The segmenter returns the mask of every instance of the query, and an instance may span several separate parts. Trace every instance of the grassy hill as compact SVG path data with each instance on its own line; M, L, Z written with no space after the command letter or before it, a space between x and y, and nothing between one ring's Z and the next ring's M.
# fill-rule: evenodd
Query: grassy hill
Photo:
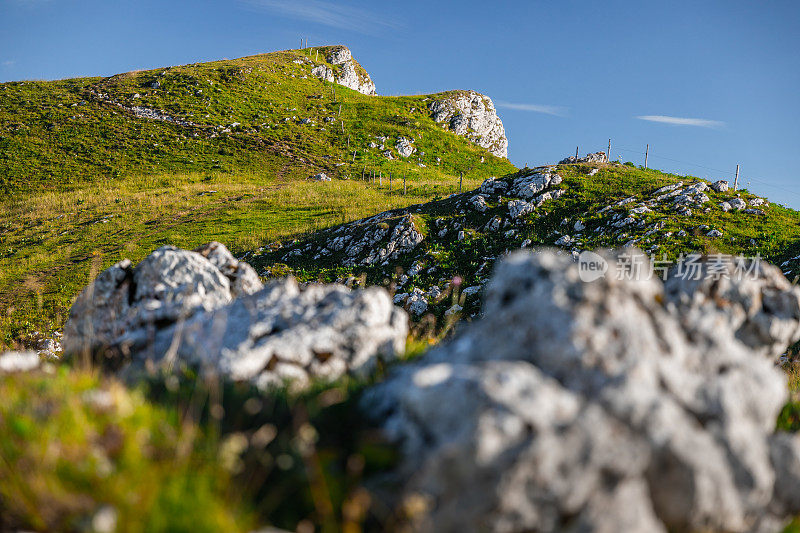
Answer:
M59 328L74 296L94 274L126 256L136 261L165 242L190 248L216 238L238 253L272 240L363 217L373 213L443 196L457 190L458 175L464 172L464 188L475 187L482 179L514 170L513 165L437 125L429 116L428 103L449 94L401 97L369 96L311 75L314 66L324 65L334 71L342 66L327 63L328 54L339 46L272 53L237 59L126 73L106 78L84 78L45 82L31 81L0 84L0 210L5 214L0 221L0 346L23 340L33 332ZM406 177L407 195L391 195L378 186L389 175ZM413 140L416 152L407 159L399 157L393 145L400 136ZM334 178L333 183L311 183L306 178L321 171ZM361 179L372 174L384 176L373 185ZM391 161L381 152L391 150Z
M291 273L303 281L346 282L353 284L377 284L407 296L417 291L430 306L415 317L426 334L441 335L457 318L473 316L480 309L480 287L490 276L496 259L515 248L538 246L559 246L567 252L634 245L648 252L655 259L673 263L682 254L726 254L762 257L766 261L779 264L790 281L800 274L800 212L767 202L745 190L716 192L704 180L621 164L596 163L525 169L496 180L508 190L516 179L538 172L557 174L563 180L552 188L561 195L517 218L510 215L509 203L515 197L507 193L488 193L476 190L433 202L397 209L382 216L326 229L246 254L244 258L262 272L280 275ZM381 226L388 228L409 217L423 239L420 245L394 258L389 264L376 261L347 266L347 247L332 245L337 237L352 235L353 243ZM675 196L698 182L707 199L683 211ZM750 208L723 210L720 204L738 198ZM479 194L485 198L485 207L476 208L471 201ZM672 196L659 199L661 187L672 187ZM455 305L461 308L457 314L446 312ZM561 239L569 235L569 243Z

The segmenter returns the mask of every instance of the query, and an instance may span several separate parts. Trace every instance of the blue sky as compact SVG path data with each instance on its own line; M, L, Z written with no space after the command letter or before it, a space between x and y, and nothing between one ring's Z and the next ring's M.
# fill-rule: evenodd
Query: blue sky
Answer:
M98 75L252 54L297 47L302 35L312 45L346 43L371 74L381 95L428 93L457 88L478 90L494 98L510 138L509 157L516 165L552 163L580 148L581 153L604 149L612 137L612 156L642 164L645 144L649 143L651 167L709 178L730 178L740 163L742 185L779 203L800 208L800 13L800 2L795 0L549 1L478 1L332 2L326 0L136 1L0 0L0 81Z

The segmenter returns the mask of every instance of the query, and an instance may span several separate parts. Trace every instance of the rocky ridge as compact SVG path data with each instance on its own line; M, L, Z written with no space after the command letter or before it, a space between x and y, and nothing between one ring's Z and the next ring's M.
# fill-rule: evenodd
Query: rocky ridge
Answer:
M395 302L404 305L416 319L429 312L444 319L456 314L469 317L479 313L478 296L497 258L515 249L539 245L557 245L576 260L582 251L602 246L609 247L640 246L655 256L698 238L723 240L730 238L723 227L693 223L694 214L721 216L732 222L763 218L767 204L763 199L729 191L725 182L708 183L701 180L685 180L645 189L639 195L613 198L590 210L583 209L579 191L570 191L570 185L582 188L582 181L600 179L599 172L608 172L605 166L585 165L579 168L554 166L528 169L500 178L489 178L476 190L433 202L384 213L362 220L320 231L309 237L256 250L245 255L265 277L284 272L283 264L289 267L301 266L326 280L357 284L361 274L366 274L368 283L381 284L395 291ZM680 247L688 252L693 249L687 244ZM740 209L725 209L731 203ZM561 175L572 175L566 182Z

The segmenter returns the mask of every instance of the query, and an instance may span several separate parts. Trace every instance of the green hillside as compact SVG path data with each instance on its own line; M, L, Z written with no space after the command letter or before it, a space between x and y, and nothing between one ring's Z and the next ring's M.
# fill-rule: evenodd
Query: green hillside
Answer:
M560 246L566 253L631 245L640 248L667 267L682 254L722 254L756 256L781 266L790 281L800 274L800 212L773 204L744 190L716 192L704 180L619 164L594 163L525 169L496 180L503 192L493 192L486 187L438 201L391 211L378 219L372 218L316 232L302 239L274 243L272 247L247 253L244 258L262 272L280 275L291 273L303 281L346 282L352 284L380 285L407 296L417 291L430 306L416 317L424 333L433 327L439 334L459 318L472 316L480 310L480 288L492 273L494 262L505 253L521 247ZM365 261L347 267L348 246L335 246L335 239L350 236L353 243L383 227L388 230L408 219L423 239L420 244L387 262ZM515 180L539 173L561 176L562 181L550 189L560 195L515 218L509 211L516 195L508 193ZM686 212L676 197L697 183L705 196L702 202L686 204ZM721 204L738 198L749 207L724 211ZM476 208L471 200L480 194L485 200L485 207ZM372 246L379 249L389 238L385 236ZM656 192L662 187L670 187L672 191Z
M270 53L238 59L127 73L105 78L84 78L47 82L35 81L0 83L0 232L0 345L12 345L35 332L59 328L74 296L93 274L127 256L137 261L161 244L169 243L190 248L216 238L239 253L268 241L355 219L381 211L447 195L457 190L459 174L464 173L464 188L474 187L487 177L514 171L513 165L437 125L429 116L428 103L446 94L402 97L369 96L311 75L312 68L322 65L336 72L341 66L327 63L327 56L341 46ZM406 195L390 195L381 185L391 172L396 187L402 175L406 180ZM411 138L417 151L407 159L398 156L394 144L399 137ZM306 178L324 171L334 182L314 183ZM381 144L394 155L391 160L370 143ZM375 185L361 179L376 174Z

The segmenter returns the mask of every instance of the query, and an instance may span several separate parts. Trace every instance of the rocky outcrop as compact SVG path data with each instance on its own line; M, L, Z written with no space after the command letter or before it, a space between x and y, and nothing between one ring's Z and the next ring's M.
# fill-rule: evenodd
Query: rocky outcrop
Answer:
M605 152L599 151L601 152L592 153L588 154L584 157L570 156L560 161L559 164L565 164L588 163L602 163L607 162L607 157Z
M376 88L368 73L353 59L351 51L346 46L333 46L322 50L327 54L326 59L328 64L322 64L315 66L312 70L313 75L323 80L339 84L367 95L376 95Z
M342 265L349 267L356 266L387 265L413 250L424 241L424 236L415 225L412 215L407 213L398 217L389 212L340 226L335 229L321 232L321 238L309 243L289 245L280 260L286 261L294 257L306 256L316 260L323 258L337 257Z
M453 305L438 297L437 291L449 291L450 296L469 298L474 305L479 300L466 290L450 288L447 282L456 275L474 285L485 281L496 258L512 247L527 246L531 241L519 233L544 206L564 195L563 179L551 166L536 169L529 169L501 178L489 178L477 189L424 205L411 206L316 232L313 237L284 244L274 243L270 251L252 251L253 263L264 269L263 275L269 275L277 263L292 266L311 261L317 266L351 268L352 275L338 278L340 282L353 283L367 270L371 283L379 283L386 279L391 279L398 294L404 297L394 302L403 305L415 319L431 312L443 311ZM440 264L440 250L468 237L474 239L485 237L489 241L502 242L504 246L490 255L486 252L469 260L481 259L468 271L455 271ZM472 304L468 312L477 311ZM458 305L464 310L465 300Z
M399 137L395 145L395 148L400 156L404 158L410 157L416 150L414 146L412 141L404 137Z
M689 530L778 531L784 519L800 511L800 437L774 432L776 415L788 397L786 379L774 362L781 349L800 337L800 289L792 287L772 265L755 266L752 279L740 282L733 275L727 283L686 282L674 276L665 285L659 278L616 277L614 263L626 264L623 257L605 254L612 274L584 283L572 258L550 251L517 252L501 263L486 290L483 318L415 363L396 370L388 380L367 392L362 406L405 452L397 474L405 487L401 500L417 502L413 526L426 530L555 531L685 531Z
M129 260L123 260L103 272L78 297L72 307L64 331L64 354L112 350L126 356L146 344L152 336L152 325L166 326L188 318L197 312L210 311L227 305L238 295L260 289L262 285L250 266L237 261L220 243L212 243L196 252L181 250L171 246L165 246L153 252L134 268Z
M237 299L230 305L211 312L199 314L181 324L158 331L149 350L156 356L155 362L170 365L179 361L240 381L249 381L264 389L291 381L295 387L307 384L311 378L332 380L347 374L363 376L375 368L378 358L388 360L404 350L408 322L405 313L393 305L387 292L379 287L353 291L341 285L311 285L301 291L294 279L288 278L272 283L259 292Z
M168 370L178 365L188 365L238 381L249 381L261 387L277 385L290 380L301 386L312 378L333 379L346 373L359 374L373 367L378 357L390 358L403 350L407 331L407 317L403 311L394 307L387 291L375 288L354 292L341 285L311 285L302 290L292 279L283 279L264 287L250 266L235 259L222 244L212 243L192 252L166 246L155 251L134 268L127 259L104 271L75 301L65 328L64 350L67 355L86 354L98 357L114 366L126 365L134 369L145 363L149 366L158 365Z
M729 185L727 181L723 180L718 180L710 185L710 186L714 191L719 192L727 192L729 189Z
M497 114L492 100L488 97L473 91L459 91L448 95L444 98L435 100L429 104L429 110L433 119L437 122L443 124L449 129L458 135L466 137L475 144L484 148L498 157L507 157L508 140L501 120Z

